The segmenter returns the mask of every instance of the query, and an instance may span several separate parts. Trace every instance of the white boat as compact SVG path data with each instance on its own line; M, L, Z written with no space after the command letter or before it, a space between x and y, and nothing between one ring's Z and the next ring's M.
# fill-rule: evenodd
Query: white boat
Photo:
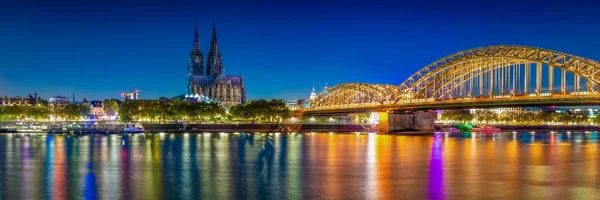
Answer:
M472 131L472 132L487 133L494 133L501 132L501 129L498 127L496 127L488 125L482 125L482 126L474 128Z
M23 133L44 133L48 131L49 129L50 128L46 125L17 125L16 130L16 132Z
M124 133L139 133L144 132L144 130L141 124L126 124L126 127L121 131Z
M441 132L450 133L460 133L460 130L458 128L452 127L447 127L440 129L443 131Z

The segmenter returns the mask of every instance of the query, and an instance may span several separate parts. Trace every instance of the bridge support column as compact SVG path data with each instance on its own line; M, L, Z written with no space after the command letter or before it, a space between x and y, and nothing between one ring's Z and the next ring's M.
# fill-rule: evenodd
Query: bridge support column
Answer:
M385 112L379 112L379 121L378 132L381 133L387 133L389 132L389 128L388 123L389 113Z
M419 111L411 113L395 113L379 112L379 133L397 133L401 134L422 133L429 133L433 134L434 130L434 126L435 114L432 112L427 112Z

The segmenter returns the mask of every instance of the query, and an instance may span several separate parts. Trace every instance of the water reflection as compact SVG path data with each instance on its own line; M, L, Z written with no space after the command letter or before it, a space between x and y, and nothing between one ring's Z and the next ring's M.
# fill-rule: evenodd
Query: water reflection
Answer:
M429 164L429 180L428 189L429 199L446 199L444 182L443 161L442 136L439 134L435 134L432 144L430 161Z
M527 132L494 134L437 134L433 136L401 136L368 134L292 133L217 133L94 135L38 135L0 134L0 199L153 199L157 198L180 199L430 199L509 198L542 199L598 199L600 185L598 132L534 133Z
M98 199L97 192L96 178L93 171L93 163L90 162L88 165L88 169L89 171L85 178L84 198L87 200L96 199Z

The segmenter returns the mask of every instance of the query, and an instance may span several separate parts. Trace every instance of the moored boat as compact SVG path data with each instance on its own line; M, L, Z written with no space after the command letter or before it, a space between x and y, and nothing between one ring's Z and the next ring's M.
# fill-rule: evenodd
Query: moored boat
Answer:
M140 133L144 132L144 130L141 124L127 124L125 128L123 128L122 133Z
M471 130L474 132L485 133L494 133L501 132L501 129L498 127L496 127L488 125L484 125L477 127Z
M12 124L4 124L0 126L0 133L43 133L48 131L49 127L48 125L40 124L30 124L19 122L18 123Z
M446 128L442 128L441 131L445 133L458 133L462 132L457 128L453 127L444 127Z
M47 125L33 124L24 124L22 125L18 125L16 131L22 133L44 133L48 132L49 128Z
M17 131L17 129L11 128L0 128L0 133L16 133Z

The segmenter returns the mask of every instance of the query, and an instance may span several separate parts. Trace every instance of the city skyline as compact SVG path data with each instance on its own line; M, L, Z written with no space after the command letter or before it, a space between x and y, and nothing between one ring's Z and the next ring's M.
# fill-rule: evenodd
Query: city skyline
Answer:
M219 43L227 73L245 77L249 100L263 98L308 98L314 83L319 91L327 82L330 86L347 82L383 83L397 85L414 72L433 61L452 53L471 48L501 44L535 46L600 60L600 53L594 50L600 43L594 36L597 27L583 25L595 23L599 17L585 13L593 12L593 6L584 3L567 5L548 3L541 7L532 3L519 4L521 7L502 10L510 6L474 4L469 5L436 3L432 5L416 4L314 2L279 4L265 2L254 4L203 4L190 2L173 5L150 3L144 5L108 3L99 4L63 2L67 7L31 1L26 3L6 2L0 9L7 20L1 20L0 26L7 28L0 40L5 45L0 56L0 64L5 70L0 75L0 96L25 96L36 92L44 99L58 95L69 96L74 92L78 98L96 99L115 98L134 87L139 89L141 98L173 97L185 92L187 56L192 45L194 21L198 21L201 48L208 51L212 24L216 23L219 30ZM570 9L571 15L553 15ZM450 11L441 7L455 8Z

